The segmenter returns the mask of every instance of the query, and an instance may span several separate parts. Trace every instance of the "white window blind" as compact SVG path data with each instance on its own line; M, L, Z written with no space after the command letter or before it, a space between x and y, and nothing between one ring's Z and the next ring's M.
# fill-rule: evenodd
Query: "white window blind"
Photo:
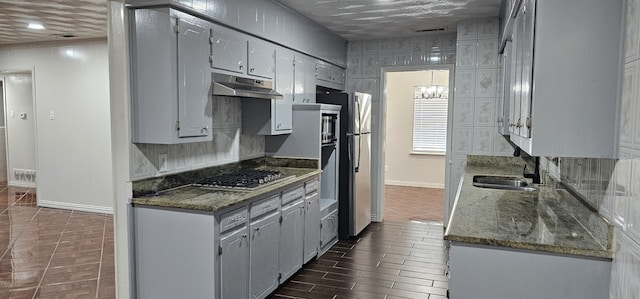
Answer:
M435 97L427 96L423 93L416 92L414 99L414 113L413 136L413 152L433 152L444 153L446 149L447 123L448 105L448 89L445 93L440 93ZM425 89L422 87L416 87L416 91L420 88Z

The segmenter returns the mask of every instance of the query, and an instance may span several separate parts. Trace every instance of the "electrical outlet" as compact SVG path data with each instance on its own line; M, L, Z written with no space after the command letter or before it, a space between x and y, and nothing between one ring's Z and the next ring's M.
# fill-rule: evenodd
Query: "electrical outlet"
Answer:
M167 154L160 154L158 157L158 171L160 172L164 172L168 171L168 158Z

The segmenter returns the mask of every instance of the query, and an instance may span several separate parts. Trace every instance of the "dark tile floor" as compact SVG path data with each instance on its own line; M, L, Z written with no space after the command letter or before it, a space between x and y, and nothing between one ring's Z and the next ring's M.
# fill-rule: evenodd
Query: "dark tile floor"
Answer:
M115 275L113 229L113 218L109 215L36 207L35 189L0 186L0 299L15 298L115 298Z
M445 272L447 255L444 250L443 225L436 223L422 223L388 220L381 223L372 223L358 238L339 242L320 258L311 262L277 290L270 298L278 298L353 298L374 299L410 298L441 299L446 298L448 284Z

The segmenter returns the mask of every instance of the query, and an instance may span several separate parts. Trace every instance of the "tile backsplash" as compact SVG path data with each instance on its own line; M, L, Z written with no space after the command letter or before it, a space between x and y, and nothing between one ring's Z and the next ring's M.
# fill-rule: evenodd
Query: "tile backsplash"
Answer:
M213 117L213 141L170 145L156 144L132 144L131 149L131 180L137 180L177 173L235 162L265 156L265 136L242 133L241 99L226 97L215 96L212 101ZM160 172L161 155L167 155L166 171Z

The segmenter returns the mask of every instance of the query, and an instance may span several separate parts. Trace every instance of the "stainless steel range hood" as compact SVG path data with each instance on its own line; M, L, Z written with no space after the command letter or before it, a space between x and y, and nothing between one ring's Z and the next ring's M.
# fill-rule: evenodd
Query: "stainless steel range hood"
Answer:
M249 98L270 99L278 100L283 98L283 95L277 92L273 88L273 82L268 80L260 80L241 77L230 75L215 73L212 74L213 91L213 95Z

